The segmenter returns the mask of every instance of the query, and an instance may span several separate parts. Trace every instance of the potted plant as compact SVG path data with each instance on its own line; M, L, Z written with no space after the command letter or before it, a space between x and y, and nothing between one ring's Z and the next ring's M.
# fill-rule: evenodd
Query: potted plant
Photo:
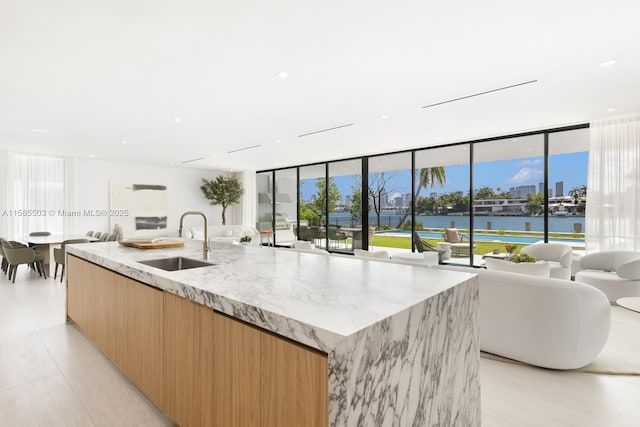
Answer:
M202 184L200 188L207 200L213 205L222 205L222 225L226 225L226 220L225 216L227 207L233 204L238 203L244 191L240 182L237 177L233 176L229 177L220 175L213 180L208 180L202 177Z

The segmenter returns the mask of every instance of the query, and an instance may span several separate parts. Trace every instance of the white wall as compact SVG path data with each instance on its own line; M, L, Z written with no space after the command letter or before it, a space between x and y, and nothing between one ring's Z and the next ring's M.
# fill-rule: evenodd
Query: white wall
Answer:
M221 224L221 206L211 206L200 191L201 178L212 179L221 174L227 174L220 171L121 163L91 159L75 159L75 189L75 197L67 197L68 203L75 204L66 208L70 210L88 210L109 209L110 181L128 183L166 185L168 190L168 235L177 236L180 215L185 211L190 210L202 211L207 215L209 224ZM82 215L78 217L67 218L66 228L67 232L84 234L89 230L105 232L110 231L109 217L94 217ZM255 199L255 194L243 197L241 204L231 206L227 210L227 224L231 224L238 220L244 220L243 205ZM201 225L202 220L197 216L185 218L185 227ZM249 185L244 191L253 190L253 185Z

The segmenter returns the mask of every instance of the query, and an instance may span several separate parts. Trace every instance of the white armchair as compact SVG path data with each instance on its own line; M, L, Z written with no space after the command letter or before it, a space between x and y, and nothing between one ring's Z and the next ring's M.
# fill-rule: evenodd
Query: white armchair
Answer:
M519 251L523 253L534 256L537 260L546 261L550 266L550 272L549 277L561 279L570 280L571 276L572 248L568 245L560 243L539 243L527 246L526 246Z
M583 256L580 260L580 267L584 270L576 272L575 281L585 283L595 287L603 291L607 296L611 302L615 302L618 298L640 296L640 253L631 251L603 251L593 253Z

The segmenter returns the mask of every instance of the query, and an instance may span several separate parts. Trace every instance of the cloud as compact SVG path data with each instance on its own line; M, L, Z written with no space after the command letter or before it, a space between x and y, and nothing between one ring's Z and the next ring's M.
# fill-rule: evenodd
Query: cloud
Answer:
M542 180L544 175L542 170L527 167L523 167L511 178L507 180L508 183L515 184L530 183L532 182L536 183Z
M536 159L534 160L525 160L521 162L516 165L517 168L525 168L530 167L541 166L543 161L541 160L543 159Z

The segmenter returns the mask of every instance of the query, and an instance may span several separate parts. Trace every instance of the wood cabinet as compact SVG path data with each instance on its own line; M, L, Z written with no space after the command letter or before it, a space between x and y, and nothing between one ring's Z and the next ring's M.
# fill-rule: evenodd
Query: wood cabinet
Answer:
M158 402L162 396L163 340L163 292L69 254L67 261L68 278L67 299L67 314L86 335L151 399Z
M67 303L68 315L132 381L171 418L181 426L265 427L298 426L328 426L328 366L327 355L278 336L168 292L163 292L71 255L67 262L68 276Z
M138 387L154 402L160 402L163 394L163 375L164 339L163 320L164 292L120 275L115 274L115 313L114 322L116 326L113 360Z

